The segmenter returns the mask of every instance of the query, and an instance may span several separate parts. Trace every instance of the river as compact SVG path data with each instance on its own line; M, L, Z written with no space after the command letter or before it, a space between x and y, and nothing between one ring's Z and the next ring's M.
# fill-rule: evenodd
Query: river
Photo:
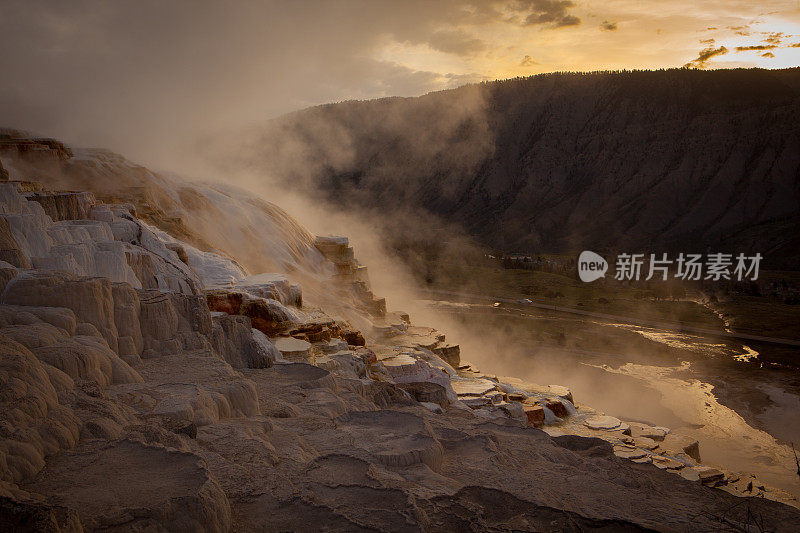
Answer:
M753 473L762 481L800 497L800 480L791 443L800 444L800 371L795 368L762 364L754 344L734 338L681 331L527 306L442 300L426 300L421 303L453 319L466 342L462 346L462 359L476 364L483 372L517 377L539 383L557 383L571 388L578 406L585 405L628 421L640 421L677 430L698 440L704 464L718 465L728 470ZM479 332L480 342L475 342L475 332Z

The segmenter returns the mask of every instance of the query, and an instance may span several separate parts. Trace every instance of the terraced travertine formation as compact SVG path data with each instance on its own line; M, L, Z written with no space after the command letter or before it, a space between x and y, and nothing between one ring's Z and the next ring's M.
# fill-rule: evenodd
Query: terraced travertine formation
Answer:
M371 292L366 272L344 238L314 238L276 207L235 191L173 183L108 155L71 162L73 150L29 150L29 141L21 153L1 153L10 179L0 186L0 529L51 531L112 530L192 531L315 530L325 531L584 530L685 530L756 527L754 520L771 530L791 531L800 520L798 510L765 498L741 498L707 485L737 485L728 472L713 473L699 465L694 448L663 429L630 424L576 406L568 389L487 376L460 360L458 348L436 330L413 324L407 314L387 311L385 301ZM124 187L115 195L95 189L69 193L48 188L75 179L75 168L93 168L99 181L114 175L157 193L141 196ZM221 205L236 206L236 220L219 219L216 233L198 230L188 222ZM239 261L234 243L220 244L237 229L245 233L250 256ZM547 435L567 427L565 418L591 438ZM26 181L32 168L51 183L47 186ZM281 268L265 274L253 269L259 263ZM171 203L173 217L152 202ZM754 492L771 498L777 494L756 488Z

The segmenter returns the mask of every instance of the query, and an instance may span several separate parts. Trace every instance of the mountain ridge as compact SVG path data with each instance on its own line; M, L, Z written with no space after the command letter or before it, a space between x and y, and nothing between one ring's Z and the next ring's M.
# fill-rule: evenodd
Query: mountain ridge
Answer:
M686 69L556 74L483 83L417 97L342 102L302 110L270 121L249 143L245 164L266 167L276 179L334 204L352 206L365 211L421 213L459 226L486 246L505 251L568 253L586 249L630 251L706 251L761 252L773 268L800 268L797 257L800 196L800 68L777 70L747 69L704 71Z

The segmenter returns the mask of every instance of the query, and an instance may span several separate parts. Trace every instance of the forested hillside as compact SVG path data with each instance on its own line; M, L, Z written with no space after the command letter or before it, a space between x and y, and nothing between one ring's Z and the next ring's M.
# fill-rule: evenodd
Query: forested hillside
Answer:
M772 267L800 267L800 118L800 68L781 70L746 69L710 71L681 70L552 74L472 85L415 98L395 98L324 105L284 116L267 123L251 147L250 162L265 166L281 180L349 209L379 211L382 215L427 212L459 226L487 246L507 251L572 252L584 249L638 251L695 251L720 250L761 252ZM394 231L420 232L405 222Z

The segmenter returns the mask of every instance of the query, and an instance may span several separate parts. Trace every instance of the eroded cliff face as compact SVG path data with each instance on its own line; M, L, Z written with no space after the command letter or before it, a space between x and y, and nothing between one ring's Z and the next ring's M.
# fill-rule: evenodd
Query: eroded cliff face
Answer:
M0 381L0 526L4 529L79 530L387 530L620 530L746 527L754 515L772 530L790 530L800 517L796 510L761 497L745 502L711 485L741 494L750 478L701 465L698 447L665 429L624 422L575 404L569 389L485 375L465 362L443 333L413 323L407 314L387 309L386 301L371 292L368 275L345 237L314 237L274 206L221 188L176 184L104 153L63 166L48 156L9 163L10 181L0 183ZM217 247L210 244L244 226L246 244L261 250L247 261L231 256L238 243ZM572 419L590 439L569 435L552 438L537 428L558 426ZM70 164L83 169L99 181L81 192ZM17 179L16 171L54 172L38 183ZM185 222L213 212L218 230ZM758 495L790 501L790 496L758 486ZM51 189L66 179L72 192ZM169 205L182 216L164 219ZM112 193L110 179L126 184ZM258 265L281 266L273 270L256 270Z
M713 249L761 252L777 267L800 267L796 256L800 199L800 68L783 70L667 71L544 75L482 84L411 98L397 98L323 105L281 117L265 125L260 136L250 136L251 150L245 163L262 167L280 183L289 183L328 202L382 215L375 220L403 220L391 226L391 234L406 240L419 239L419 227L406 225L407 213L432 215L458 226L490 248L512 251L578 252L582 250Z

